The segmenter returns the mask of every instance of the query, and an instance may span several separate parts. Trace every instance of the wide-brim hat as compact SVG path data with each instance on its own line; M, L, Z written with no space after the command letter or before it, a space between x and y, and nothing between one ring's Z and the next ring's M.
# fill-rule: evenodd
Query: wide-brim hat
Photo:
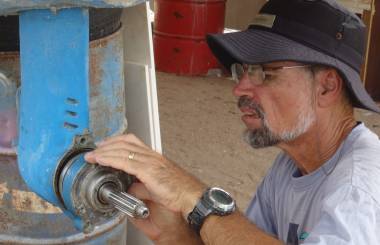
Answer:
M346 83L351 95L354 106L380 113L380 109L367 92L360 77L360 72L364 57L365 49L365 26L359 18L333 1L327 0L312 1L308 0L270 0L263 7L252 25L246 30L232 33L207 35L207 40L209 47L220 62L228 69L233 63L250 64L260 64L281 61L292 61L304 63L320 64L334 67L339 71Z

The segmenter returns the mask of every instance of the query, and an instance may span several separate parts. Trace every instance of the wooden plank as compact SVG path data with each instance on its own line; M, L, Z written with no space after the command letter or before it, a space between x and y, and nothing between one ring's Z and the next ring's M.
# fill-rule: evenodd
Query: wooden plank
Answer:
M363 21L367 27L366 35L367 37L367 41L366 48L367 46L364 62L362 66L361 75L361 77L363 82L366 83L367 69L368 65L368 61L370 46L371 37L372 29L372 25L374 17L375 12L374 10L372 11L365 10L363 13L362 18Z
M373 9L374 15L371 26L371 33L369 36L369 40L368 61L366 65L365 84L366 89L369 93L375 100L380 101L380 86L379 82L380 72L379 66L380 62L380 32L378 31L380 28L380 11L375 12L375 8L380 9L380 1L373 1L374 7Z

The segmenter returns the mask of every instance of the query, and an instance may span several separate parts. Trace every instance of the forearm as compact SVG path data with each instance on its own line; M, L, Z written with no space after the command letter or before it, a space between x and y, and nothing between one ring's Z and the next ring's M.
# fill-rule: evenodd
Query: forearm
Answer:
M198 237L195 233L191 236L187 236L187 235L182 236L176 235L173 237L167 237L159 241L157 241L156 240L155 245L170 245L174 244L189 245L202 245L204 244L199 236Z
M271 236L267 234L258 228L247 219L239 212L236 212L232 214L227 216L221 217L214 215L212 215L206 219L202 227L201 232L201 238L205 244L216 245L237 245L241 244L264 245L279 245L283 243Z
M172 227L171 226L171 231L167 232L166 232L165 236L160 237L155 243L157 245L171 245L175 244L188 245L202 245L204 244L199 236L189 227L187 223L184 222L183 224L177 224Z

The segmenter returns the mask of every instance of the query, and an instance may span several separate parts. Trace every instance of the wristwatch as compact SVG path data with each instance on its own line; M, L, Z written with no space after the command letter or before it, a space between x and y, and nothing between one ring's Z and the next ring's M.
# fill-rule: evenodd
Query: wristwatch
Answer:
M209 215L213 215L224 216L231 214L235 209L236 205L234 200L229 193L220 188L214 187L206 190L196 205L192 212L191 211L187 218L189 224L197 233L199 235L202 226L205 220Z

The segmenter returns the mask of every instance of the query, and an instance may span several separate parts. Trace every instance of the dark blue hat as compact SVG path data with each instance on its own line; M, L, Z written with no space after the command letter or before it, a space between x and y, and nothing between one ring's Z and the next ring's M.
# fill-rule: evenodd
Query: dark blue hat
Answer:
M366 28L360 18L332 0L269 0L262 8L254 21L247 30L233 33L208 35L207 41L212 52L228 70L233 63L258 64L280 61L293 61L326 65L336 68L343 76L352 95L354 106L380 113L380 109L366 91L360 77L360 70L365 57Z

